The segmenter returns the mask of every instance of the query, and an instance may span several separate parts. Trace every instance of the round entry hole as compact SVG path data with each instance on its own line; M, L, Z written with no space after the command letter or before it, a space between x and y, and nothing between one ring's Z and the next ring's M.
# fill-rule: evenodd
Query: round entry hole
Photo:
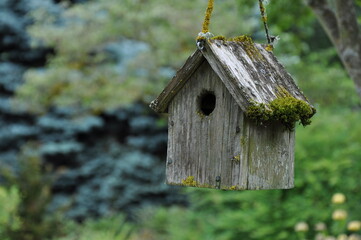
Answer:
M214 111L216 104L216 97L214 93L210 91L204 91L199 97L199 101L198 99L199 104L199 108L202 114L208 116Z

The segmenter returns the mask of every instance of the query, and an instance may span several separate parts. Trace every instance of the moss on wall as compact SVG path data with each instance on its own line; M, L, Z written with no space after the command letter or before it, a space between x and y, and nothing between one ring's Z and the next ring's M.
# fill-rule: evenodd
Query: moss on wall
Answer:
M199 183L198 182L194 180L194 176L190 176L186 178L187 179L182 180L182 185L187 186L195 187L199 185Z
M231 186L223 186L223 185L218 188L214 185L205 184L201 184L195 180L194 176L188 176L187 178L183 179L181 184L170 184L173 185L177 185L190 187L207 188L220 189L224 190L228 190L233 191L242 190L242 188L238 186L235 185Z

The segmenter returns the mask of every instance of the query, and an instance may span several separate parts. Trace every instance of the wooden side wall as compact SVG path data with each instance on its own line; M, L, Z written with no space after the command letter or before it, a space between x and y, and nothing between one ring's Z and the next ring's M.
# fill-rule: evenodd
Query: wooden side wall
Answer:
M191 78L174 98L169 106L169 131L167 156L166 179L167 184L226 189L231 190L254 189L287 189L293 187L294 167L294 133L284 129L284 127L276 124L267 126L260 126L249 121L232 97L225 86L205 60ZM204 90L213 92L216 97L216 106L213 112L208 116L201 114L197 98Z

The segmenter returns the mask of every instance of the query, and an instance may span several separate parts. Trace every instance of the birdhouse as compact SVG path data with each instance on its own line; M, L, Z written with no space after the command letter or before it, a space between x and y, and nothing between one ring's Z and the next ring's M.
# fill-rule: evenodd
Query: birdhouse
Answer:
M295 135L294 124L299 121L304 125L309 124L311 118L315 111L283 66L279 63L267 46L253 43L249 37L242 37L233 41L217 40L205 40L203 48L198 48L186 61L160 95L149 106L159 113L168 113L168 141L166 167L166 183L172 185L212 188L231 190L260 189L288 189L294 187L294 151Z

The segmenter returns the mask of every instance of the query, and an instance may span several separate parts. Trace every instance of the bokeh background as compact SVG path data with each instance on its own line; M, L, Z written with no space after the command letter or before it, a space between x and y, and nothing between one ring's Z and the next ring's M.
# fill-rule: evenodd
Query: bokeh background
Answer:
M0 0L0 236L1 240L84 239L224 240L253 239L272 240L315 239L324 235L355 234L360 228L351 229L346 225L351 221L361 220L361 106L352 81L345 71L335 49L312 12L301 0L271 0L267 6L268 20L271 34L281 37L273 52L292 75L318 111L309 127L296 126L295 188L291 190L247 191L233 192L171 187L164 184L164 177L167 135L167 117L153 113L148 106L188 57L195 49L195 39L201 28L207 0L80 0L76 1L46 0ZM249 33L257 43L266 43L257 0L216 1L210 28L215 35L236 36ZM345 201L330 200L336 192L347 196ZM338 219L332 216L336 210L344 210L345 216ZM361 23L360 2L356 0L356 10Z

